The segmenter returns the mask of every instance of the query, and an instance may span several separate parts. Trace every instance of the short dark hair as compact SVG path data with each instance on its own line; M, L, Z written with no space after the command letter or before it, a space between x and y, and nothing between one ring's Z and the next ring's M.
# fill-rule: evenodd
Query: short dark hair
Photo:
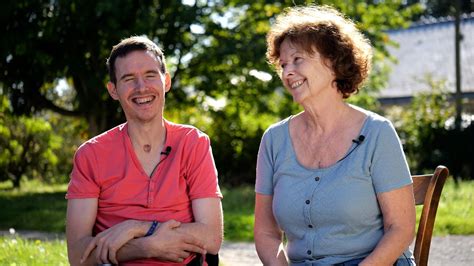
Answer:
M294 7L286 9L285 12L277 17L276 22L271 28L267 36L267 50L266 55L269 62L276 68L277 72L281 73L281 68L279 64L280 50L281 45L286 38L293 44L311 54L315 53L315 48L328 63L335 75L335 81L337 85L337 89L342 93L343 98L347 98L352 94L358 92L360 86L367 78L371 68L372 50L370 43L356 27L354 23L332 7L326 6L310 6L306 7Z
M160 63L160 70L163 74L167 72L166 67L165 57L162 51L155 43L145 36L134 36L121 40L121 42L113 47L110 55L106 62L109 74L110 81L116 85L117 80L115 74L115 62L118 57L123 57L131 52L136 51L147 51L152 52Z

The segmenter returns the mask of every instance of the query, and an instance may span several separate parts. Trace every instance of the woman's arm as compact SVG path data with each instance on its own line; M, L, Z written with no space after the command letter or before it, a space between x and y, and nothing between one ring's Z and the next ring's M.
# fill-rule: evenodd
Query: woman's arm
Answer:
M257 252L260 259L264 265L288 265L288 261L287 256L284 250L284 246L282 240L283 233L277 224L273 215L272 204L273 197L268 195L263 195L256 192L255 215L255 220L254 235Z
M377 197L382 212L384 225L384 235L370 255L358 265L392 265L397 259L406 249L410 245L413 240L415 232L416 215L412 185L408 185L401 188L391 191L378 194Z

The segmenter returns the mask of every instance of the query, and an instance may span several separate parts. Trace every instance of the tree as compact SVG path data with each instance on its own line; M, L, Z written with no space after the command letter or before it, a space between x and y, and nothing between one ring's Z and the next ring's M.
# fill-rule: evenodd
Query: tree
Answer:
M167 95L167 116L177 118L179 122L196 124L211 136L219 172L230 183L244 182L253 183L256 155L261 135L268 125L299 110L282 87L278 77L265 60L265 36L275 16L286 7L296 4L306 4L314 1L223 0L195 1L190 4L184 4L180 1L88 0L42 0L32 1L21 0L0 3L1 21L5 26L0 43L0 66L3 71L0 76L5 91L10 97L15 114L33 114L39 110L50 109L65 115L81 116L86 118L91 136L123 121L123 115L117 103L111 100L105 89L106 76L105 61L112 46L122 38L135 34L145 34L157 41L163 46L168 57L173 80L172 92ZM374 93L385 84L388 71L386 60L389 56L385 47L391 44L384 30L406 26L419 7L403 8L398 0L378 1L375 5L361 0L338 0L334 1L315 1L319 4L331 4L353 18L375 46L374 70L369 83L353 101L375 107ZM69 100L63 101L55 87L59 78L65 78L74 91Z
M418 4L422 4L424 7L424 12L420 13L419 16L432 17L445 17L454 15L454 6L456 1L460 1L461 13L469 14L474 11L474 1L470 0L406 0L406 5Z
M117 1L91 0L40 0L34 1L20 0L18 1L3 1L0 5L1 15L0 22L4 25L0 45L0 66L2 70L0 77L5 91L9 94L15 114L31 114L42 109L49 109L65 115L80 116L87 118L90 133L95 134L123 120L123 116L116 102L111 99L104 88L107 79L105 63L112 46L125 36L145 34L160 42L169 56L176 55L179 61L181 56L187 53L194 42L189 27L199 19L202 8L182 4L178 1L146 1L124 0ZM56 103L50 96L55 94L53 85L62 77L67 78L75 92L70 109ZM178 98L183 94L177 93L172 96ZM180 71L179 66L175 71L176 76Z

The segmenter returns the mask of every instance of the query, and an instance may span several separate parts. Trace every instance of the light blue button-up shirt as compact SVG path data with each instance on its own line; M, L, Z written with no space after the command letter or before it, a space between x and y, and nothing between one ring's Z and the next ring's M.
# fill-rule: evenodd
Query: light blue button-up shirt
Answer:
M360 132L365 138L360 144L354 143L348 151L344 159L327 168L317 169L306 168L297 161L289 133L289 122L291 117L271 126L263 135L259 151L257 165L256 192L273 196L273 212L278 224L288 238L287 251L292 265L329 265L367 256L375 247L383 235L383 223L382 214L377 201L377 193L387 192L413 183L410 174L400 141L391 122L375 113L366 111L367 117ZM408 249L401 257L413 257Z

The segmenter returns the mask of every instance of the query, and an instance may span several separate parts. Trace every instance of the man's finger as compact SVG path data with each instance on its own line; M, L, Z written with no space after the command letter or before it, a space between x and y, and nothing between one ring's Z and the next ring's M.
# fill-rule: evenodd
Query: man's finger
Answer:
M185 244L183 248L186 251L199 254L205 254L207 253L206 250L198 246L191 244Z
M116 250L112 248L109 251L109 258L110 260L113 264L117 265L119 264L116 258Z
M96 238L94 238L89 244L84 251L81 257L80 263L83 263L89 257L91 253L94 249L96 246Z

